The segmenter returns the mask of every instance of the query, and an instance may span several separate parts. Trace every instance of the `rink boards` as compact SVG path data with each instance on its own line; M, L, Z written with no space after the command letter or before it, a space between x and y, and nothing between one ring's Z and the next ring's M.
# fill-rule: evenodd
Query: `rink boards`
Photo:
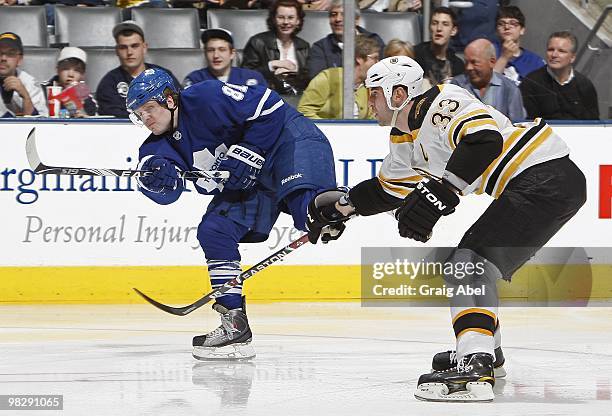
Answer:
M32 127L36 126L41 158L46 164L98 168L134 168L139 144L146 138L147 132L127 123L105 122L50 123L2 122L2 150L0 154L0 205L2 209L2 231L0 263L0 302L21 303L121 303L139 301L130 288L137 287L168 302L185 302L208 290L208 279L203 266L205 260L194 235L209 198L188 191L174 204L167 206L156 205L137 192L135 182L128 179L80 177L34 176L29 169L25 155L25 138ZM286 258L282 265L270 268L246 283L246 291L252 300L352 300L360 298L360 263L362 247L416 247L417 243L398 237L393 217L383 214L378 216L353 220L341 240L327 246L304 246ZM612 240L612 221L609 217L612 192L612 137L606 124L554 125L555 130L570 144L573 159L586 174L589 195L587 203L572 221L548 244L552 247L586 247L592 262L592 298L612 299L612 287L608 278L612 256L607 250L588 251L588 247L609 247ZM369 123L326 123L318 125L332 141L339 185L353 185L375 173L388 149L388 130ZM492 200L486 196L470 196L463 199L455 214L440 221L428 246L454 246L468 227ZM290 217L283 215L266 243L242 245L244 265L256 263L300 235L291 225ZM512 284L499 288L503 297L520 298L529 292L530 282L538 278L546 264L535 264L525 268Z

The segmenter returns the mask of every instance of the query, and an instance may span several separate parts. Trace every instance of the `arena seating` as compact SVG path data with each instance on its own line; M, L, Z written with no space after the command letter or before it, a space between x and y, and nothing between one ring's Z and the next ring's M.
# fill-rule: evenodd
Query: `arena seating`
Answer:
M48 80L56 74L56 64L59 53L59 49L55 48L48 48L24 47L24 55L22 64L22 68L40 82L44 82Z
M0 32L13 32L18 34L21 38L24 46L48 47L48 41L46 15L44 6L22 6L18 7L0 7Z
M132 19L140 25L144 32L149 48L200 48L200 26L199 17L196 9L171 9L149 8L136 8L132 10Z
M55 39L58 44L82 47L115 47L115 41L112 35L112 28L121 21L121 9L112 7L55 7Z
M178 81L182 83L186 75L194 70L205 66L205 61L203 52L201 48L184 49L172 48L165 48L163 49L149 49L148 52L147 62L159 65L171 71L178 80Z

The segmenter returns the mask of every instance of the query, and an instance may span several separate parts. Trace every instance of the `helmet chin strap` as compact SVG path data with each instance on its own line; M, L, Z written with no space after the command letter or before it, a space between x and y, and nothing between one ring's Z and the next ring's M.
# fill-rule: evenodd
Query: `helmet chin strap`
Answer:
M175 131L176 129L174 125L174 117L176 109L176 105L173 109L169 109L170 113L171 111L170 128L170 135L172 135Z
M410 102L411 98L406 98L399 107L394 107L390 105L390 102L388 102L388 105L391 110L393 110L393 113L390 125L393 128L397 127L396 126L397 117L398 117L400 111Z
M177 99L175 103L174 102L174 107L171 109L166 106L166 108L170 111L171 115L170 124L169 135L173 135L176 130L175 123L175 113L178 108L178 96Z
M394 109L391 121L391 127L394 128L396 127L396 123L397 117L400 111L400 109Z

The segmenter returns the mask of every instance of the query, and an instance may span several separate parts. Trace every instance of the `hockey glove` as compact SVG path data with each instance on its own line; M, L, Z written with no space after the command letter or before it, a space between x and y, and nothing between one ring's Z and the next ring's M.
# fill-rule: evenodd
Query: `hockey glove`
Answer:
M258 177L265 161L264 157L260 155L261 151L253 146L249 147L237 145L232 145L227 152L225 159L222 160L217 170L230 172L230 177L224 183L224 189L233 190L244 190L249 189L255 186Z
M160 156L152 156L144 161L141 166L142 170L153 172L149 175L136 178L141 187L151 192L165 194L176 190L179 184L179 178L177 170L174 164L169 160Z
M337 240L342 234L345 229L345 223L352 215L344 215L336 209L335 205L337 201L340 205L349 206L348 193L345 187L321 192L314 197L308 205L307 212L306 226L309 240L312 244L316 244L319 238L325 244L332 240Z
M418 241L425 242L429 240L434 226L441 217L448 215L454 212L456 207L459 203L459 196L454 192L445 184L432 179L427 182L419 182L414 190L405 199L402 206L396 211L395 216L398 221L399 234L403 237L410 238Z

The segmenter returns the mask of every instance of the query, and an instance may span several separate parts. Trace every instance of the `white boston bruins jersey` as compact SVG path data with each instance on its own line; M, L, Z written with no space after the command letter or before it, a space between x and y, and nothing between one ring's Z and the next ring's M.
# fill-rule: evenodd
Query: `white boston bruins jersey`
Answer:
M464 89L453 84L436 85L424 94L416 98L408 117L409 133L402 132L396 128L392 129L390 140L390 152L385 159L378 174L378 179L387 193L399 198L403 198L410 193L416 184L427 176L442 177L451 154L465 136L484 130L498 131L503 136L503 149L501 153L473 183L469 184L461 193L487 193L497 199L510 180L531 166L568 155L569 149L563 140L552 131L551 127L539 119L529 123L512 124L510 120L497 110L481 102Z

